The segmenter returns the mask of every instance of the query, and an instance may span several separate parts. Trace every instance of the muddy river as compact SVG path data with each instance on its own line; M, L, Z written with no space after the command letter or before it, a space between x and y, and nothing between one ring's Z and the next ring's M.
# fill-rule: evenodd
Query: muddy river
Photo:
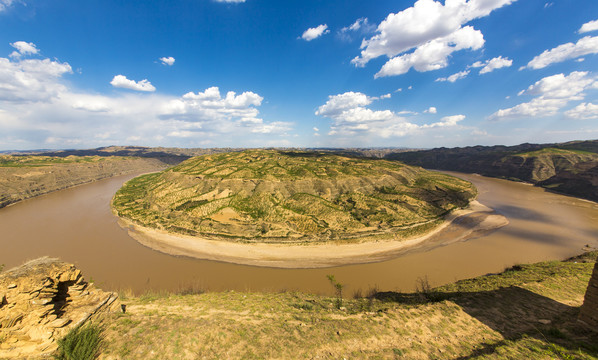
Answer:
M353 265L319 269L281 269L257 267L171 256L146 248L130 237L117 223L117 218L111 213L109 204L113 195L123 182L133 177L129 175L104 180L31 199L0 210L0 263L9 268L20 264L27 260L46 255L59 258L77 265L87 277L105 290L132 290L137 293L149 291L182 291L187 289L253 291L300 291L324 294L333 293L325 275L332 274L342 283L346 284L346 293L349 297L356 289L365 292L374 287L380 290L410 291L414 289L418 278L426 278L434 286L460 279L498 272L514 264L566 258L581 253L586 245L598 248L598 204L570 197L555 194L524 184L472 175L453 173L474 183L479 189L478 200L508 218L509 224L491 233L465 241L451 241L450 237L433 240L394 259L377 263Z

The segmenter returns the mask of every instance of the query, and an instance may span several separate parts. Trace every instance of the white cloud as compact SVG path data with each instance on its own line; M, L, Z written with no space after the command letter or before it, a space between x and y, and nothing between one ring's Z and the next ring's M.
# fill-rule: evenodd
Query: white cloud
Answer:
M451 116L447 116L443 117L440 121L435 123L422 125L422 128L426 128L447 127L453 127L457 125L457 123L465 119L465 115L453 115Z
M14 1L12 0L0 0L0 12L4 11L4 10L10 6L11 6Z
M154 93L142 94L133 92L115 93L109 96L83 92L72 88L63 78L72 72L70 64L48 59L12 59L0 57L0 143L3 148L29 149L49 146L60 148L67 145L88 147L135 143L141 145L190 147L205 146L209 141L220 146L259 146L269 141L282 144L294 124L287 122L269 122L260 118L258 108L264 100L261 96L249 90L241 93L229 92L221 95L218 87L213 87L197 92L191 92L179 97Z
M443 82L447 81L453 83L458 80L466 77L470 72L469 70L465 70L451 75L448 77L444 77L438 78L434 81L439 82Z
M419 125L409 122L398 113L388 110L373 110L366 107L379 98L368 96L362 93L356 92L347 92L347 93L329 96L328 100L324 105L320 106L316 114L330 118L332 122L328 135L335 136L345 136L350 137L358 134L366 137L371 136L384 138L405 136L406 135L421 130L442 127L452 127L456 126L458 122L464 119L463 115L450 116L442 118L440 121L431 124ZM436 109L432 107L427 110L431 113L435 113Z
M305 31L302 35L301 38L307 41L310 41L330 32L327 28L329 27L325 24L322 24L314 28L310 28Z
M579 30L578 33L584 33L598 30L598 20L594 20L583 24Z
M384 94L378 97L372 98L376 100L383 99L388 99L392 97L392 94L388 93L389 94Z
M488 73L500 68L509 67L511 66L513 61L510 59L500 56L492 59L488 60L480 66L485 66L480 70L479 74L483 74ZM472 65L472 67L480 67L479 62L477 62ZM474 66L474 65L478 65L479 66Z
M412 68L419 72L423 72L441 69L448 66L448 57L455 51L469 48L475 50L483 47L484 41L482 33L470 26L466 26L452 33L445 37L432 40L416 48L414 52L394 57L386 62L378 73L375 74L375 78L405 74Z
M157 89L146 79L136 82L137 81L127 79L127 77L123 75L115 75L110 84L113 86L119 88L123 88L137 91L148 92L152 92Z
M594 37L587 36L574 43L568 43L560 45L553 49L544 51L543 53L533 58L526 66L521 68L539 69L544 68L552 64L580 57L585 55L598 53L598 36Z
M340 38L347 41L352 40L352 34L355 34L356 37L358 33L359 34L369 34L375 31L376 27L374 24L370 24L368 18L358 18L352 25L341 28L337 33Z
M10 57L15 58L20 58L21 56L38 54L39 50L37 49L35 44L22 41L18 41L14 43L9 44L17 50L13 51L10 55Z
M320 131L319 128L315 127L313 127L313 131L318 132Z
M588 103L582 103L570 110L565 112L565 116L576 119L598 119L598 104Z
M331 117L336 116L347 110L366 106L372 103L373 99L362 93L358 92L347 92L343 94L333 95L329 96L329 100L324 105L320 106L316 112L316 115Z
M161 57L159 60L165 65L172 66L174 64L175 60L175 58L171 57Z
M424 110L424 113L436 114L437 112L437 108L435 107L429 107L428 109Z
M517 105L511 108L503 109L499 110L489 117L491 119L511 118L524 117L542 117L554 115L571 101L583 100L585 96L583 90L591 88L598 88L598 83L595 78L589 77L587 72L573 72L566 76L562 73L546 77L538 81L527 89L519 93L519 95L527 94L537 96L528 102Z
M291 130L292 128L291 124L287 122L273 122L266 124L262 124L259 126L253 127L251 130L252 133L271 134L279 133L277 134L285 133Z
M362 42L360 55L351 61L357 66L365 66L370 60L382 56L386 56L390 59L377 74L377 77L403 74L412 67L418 71L428 71L446 67L448 63L448 57L455 51L466 49L476 50L483 46L484 42L482 33L469 26L462 26L474 19L486 16L496 9L510 4L516 0L447 0L445 4L432 0L417 0L413 6L397 13L391 13L378 26L376 35L369 39ZM412 49L416 49L413 53L405 54Z
M67 73L72 73L72 67L67 63L62 63L45 59L41 60L37 59L31 59L12 61L7 58L0 58L0 101L36 102L41 101L48 101L56 96L66 88L58 80L61 76Z

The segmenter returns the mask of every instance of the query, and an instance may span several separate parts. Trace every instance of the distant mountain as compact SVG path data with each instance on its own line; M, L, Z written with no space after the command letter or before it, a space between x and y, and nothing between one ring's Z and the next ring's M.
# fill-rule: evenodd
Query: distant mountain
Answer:
M408 164L431 169L458 171L527 182L558 192L592 200L598 201L598 140L591 140L552 144L524 144L513 146L479 146L459 148L438 148L429 150L395 153L388 154L384 158L401 161Z

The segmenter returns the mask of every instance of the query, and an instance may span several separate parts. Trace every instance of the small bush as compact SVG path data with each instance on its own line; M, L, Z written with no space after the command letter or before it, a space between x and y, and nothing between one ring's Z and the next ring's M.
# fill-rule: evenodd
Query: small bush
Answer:
M58 340L58 352L55 359L62 360L80 360L95 359L99 354L100 347L103 339L103 327L97 324L91 324L77 327L72 330L62 339Z
M337 309L341 309L343 300L342 295L342 291L344 287L344 285L339 282L335 279L334 275L327 275L327 278L335 290L336 296L335 305Z

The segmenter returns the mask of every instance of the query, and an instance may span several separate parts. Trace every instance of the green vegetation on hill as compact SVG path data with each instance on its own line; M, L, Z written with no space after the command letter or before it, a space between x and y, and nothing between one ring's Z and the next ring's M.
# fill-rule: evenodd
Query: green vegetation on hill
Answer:
M50 166L58 164L89 163L104 161L126 159L122 157L111 157L89 156L69 156L65 157L49 156L25 155L27 156L19 155L18 156L12 155L0 155L0 167L33 167Z
M298 293L200 292L185 295L165 294L148 294L137 297L121 295L121 302L127 305L125 314L114 314L105 320L105 339L100 359L254 359L312 359L316 358L347 359L598 359L598 332L585 328L576 320L597 254L593 252L567 261L553 261L512 267L501 274L478 277L431 289L422 281L419 293L376 292L375 288L346 295L341 307L337 308L338 298Z
M270 150L248 150L243 152L212 154L189 159L174 167L158 173L141 176L128 182L118 191L113 200L113 207L118 215L143 225L179 233L233 241L282 242L312 242L333 240L356 241L397 238L414 235L430 229L440 222L442 216L455 209L466 206L477 193L472 184L450 176L390 161L348 157L316 152L290 152Z

